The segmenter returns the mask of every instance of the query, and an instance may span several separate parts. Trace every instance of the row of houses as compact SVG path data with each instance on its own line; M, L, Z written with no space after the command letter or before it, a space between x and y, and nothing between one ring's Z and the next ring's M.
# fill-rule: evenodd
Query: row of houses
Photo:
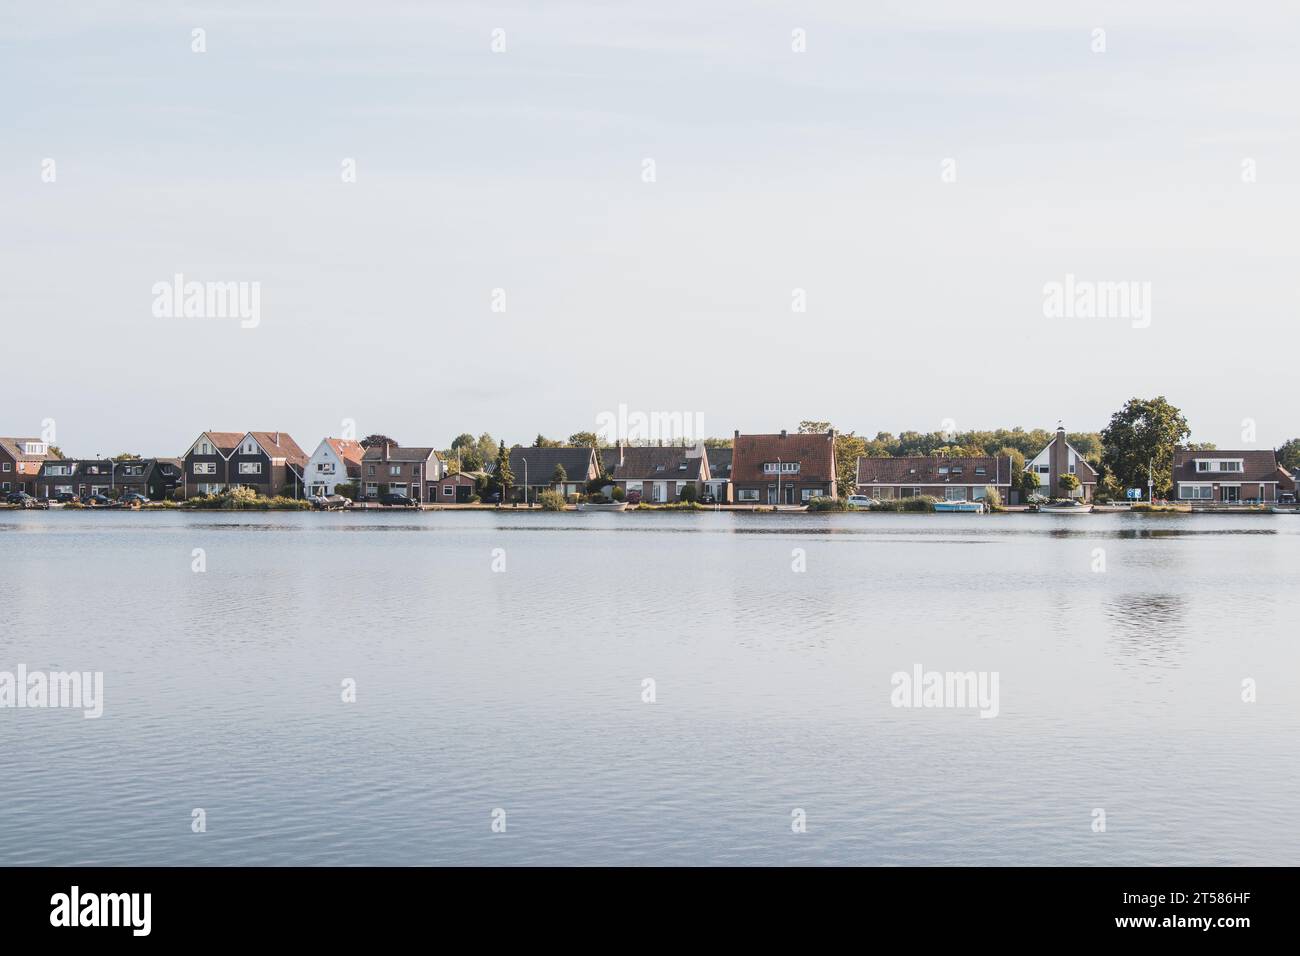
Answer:
M324 438L309 457L285 431L204 431L181 457L122 460L54 458L40 439L0 437L0 491L23 491L38 497L134 491L154 500L208 494L243 486L266 496L330 495L344 482L355 485L364 500L396 492L421 503L459 504L471 501L490 472L461 472L432 447L380 443L365 447L353 439ZM508 452L515 496L533 499L543 490L582 494L602 474L610 484L649 503L673 503L692 493L732 504L801 505L816 497L838 495L834 430L820 433L735 434L730 448L695 446L533 447L515 446ZM991 487L1008 502L1017 483L1012 460L1004 456L945 457L858 458L853 492L880 499L924 495L950 500L981 500ZM1271 450L1219 451L1177 450L1173 463L1174 497L1180 501L1211 503L1273 502L1296 489L1296 477L1280 466ZM1091 501L1097 491L1098 471L1068 442L1062 426L1053 438L1024 468L1036 474L1045 493L1059 495L1061 476L1072 475L1079 481L1074 496Z

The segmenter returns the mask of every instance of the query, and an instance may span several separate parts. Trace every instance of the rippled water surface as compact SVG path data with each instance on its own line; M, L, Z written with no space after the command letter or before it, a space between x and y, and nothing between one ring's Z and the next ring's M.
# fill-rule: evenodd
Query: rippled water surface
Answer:
M0 709L0 864L524 864L657 863L1030 864L1292 864L1300 860L1300 649L1300 518L1284 516L1074 516L425 513L388 515L108 513L0 511L0 669L103 671L104 717L89 721L73 710ZM891 675L919 664L927 670L998 672L1000 713L891 707ZM192 808L207 811L207 833L191 833ZM794 809L806 811L807 833L791 832ZM1093 833L1093 809L1105 809L1106 833ZM344 680L356 680L356 703L341 701ZM1257 701L1242 702L1243 680L1256 681ZM655 703L642 702L644 679L654 679ZM492 832L495 809L505 810L506 832ZM203 549L207 571L194 573L195 549Z

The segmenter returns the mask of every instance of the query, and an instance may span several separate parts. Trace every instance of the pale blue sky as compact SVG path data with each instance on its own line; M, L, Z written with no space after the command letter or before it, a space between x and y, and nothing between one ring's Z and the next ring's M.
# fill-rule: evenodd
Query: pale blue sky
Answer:
M5 332L0 434L36 433L52 417L66 452L179 454L201 429L289 429L308 451L345 418L408 443L443 445L466 429L522 442L594 427L598 413L618 408L698 413L711 434L781 429L815 417L861 432L1016 425L1099 429L1128 396L1164 394L1188 413L1196 439L1240 447L1242 419L1255 419L1262 446L1300 434L1296 384L1300 186L1300 12L1288 4L1132 3L248 3L8 4L0 13L0 306ZM1152 326L1135 330L1126 319L1045 320L1041 288L1066 276L1152 283ZM151 287L181 271L188 279L260 281L261 324L153 317ZM793 288L807 289L808 313L790 312ZM207 53L190 52L192 28L207 30ZM356 158L358 182L341 182L341 161ZM792 29L807 30L807 53L791 52ZM490 311L492 289L506 289L507 313ZM956 158L957 182L941 182L940 162ZM1093 28L1106 29L1106 53L1091 52ZM505 30L507 52L490 52L493 28ZM1258 182L1242 183L1242 160L1255 160ZM642 182L642 159L655 159L657 182ZM41 182L43 159L56 160L57 181Z

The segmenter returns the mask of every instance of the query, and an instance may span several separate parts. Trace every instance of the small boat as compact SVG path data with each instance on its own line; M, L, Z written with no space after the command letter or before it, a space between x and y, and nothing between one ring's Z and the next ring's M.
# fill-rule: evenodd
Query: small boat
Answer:
M944 513L984 513L984 507L983 502L973 501L939 501L934 504L934 511Z
M1038 512L1050 514L1087 514L1093 512L1093 506L1089 504L1084 504L1077 501L1064 501L1062 502L1051 502L1038 505Z
M616 501L612 502L581 502L576 505L577 511L610 511L619 512L624 511L627 507L627 501L619 502Z

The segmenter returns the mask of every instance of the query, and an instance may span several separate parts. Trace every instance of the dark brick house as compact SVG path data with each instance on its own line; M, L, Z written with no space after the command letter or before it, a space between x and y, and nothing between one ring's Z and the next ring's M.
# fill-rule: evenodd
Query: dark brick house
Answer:
M925 495L944 500L964 501L985 499L988 487L994 487L1003 501L1009 501L1013 464L1010 458L993 456L948 458L928 456L891 457L859 457L857 461L856 493L874 498L898 498Z

